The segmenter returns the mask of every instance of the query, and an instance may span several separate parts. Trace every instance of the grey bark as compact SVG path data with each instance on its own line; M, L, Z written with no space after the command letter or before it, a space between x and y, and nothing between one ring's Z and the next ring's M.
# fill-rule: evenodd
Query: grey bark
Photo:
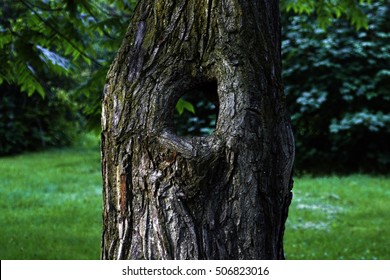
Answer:
M254 0L141 0L116 58L109 71L104 93L102 123L103 223L102 246L102 259L284 259L283 242L284 226L291 198L292 181L291 173L294 155L294 143L281 83L280 32L278 1ZM214 133L206 137L182 137L175 134L172 120L177 100L185 93L209 83L217 83L219 102L219 115Z

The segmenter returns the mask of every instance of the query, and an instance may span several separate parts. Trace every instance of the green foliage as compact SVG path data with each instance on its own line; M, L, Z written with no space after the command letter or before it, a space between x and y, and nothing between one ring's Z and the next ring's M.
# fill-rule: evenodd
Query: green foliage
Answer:
M176 105L176 111L174 115L174 124L177 135L196 136L209 135L213 132L216 125L216 121L218 114L218 110L217 83L209 83L200 88L194 89L186 93L183 97L179 99Z
M372 0L358 0L360 1L352 0L281 0L281 9L288 13L293 11L294 13L299 14L314 15L317 20L318 25L322 28L325 29L333 24L334 20L343 17L347 18L351 24L358 29L363 28L368 29L368 19L363 10L364 5L371 4ZM381 0L375 2L380 2L384 3L385 1Z
M77 85L75 88L78 103L88 119L88 128L100 128L100 124L102 95L107 73L124 37L131 18L132 12L138 1L136 0L129 1L119 0L111 0L109 1L98 1L95 5L97 10L94 13L94 19L96 24L95 28L99 35L94 36L90 42L91 48L95 49L99 64L93 64L92 67L83 67L78 74Z
M44 100L39 95L34 95L30 97L20 91L18 86L8 87L4 84L0 86L0 155L12 154L22 152L28 150L36 150L49 147L69 145L76 136L79 131L80 118L75 111L74 104L63 91L55 94L48 94Z
M177 112L175 112L174 117L174 123L177 135L188 136L206 136L212 134L215 128L217 115L218 114L216 106L210 102L203 100L197 101L195 100L191 103L186 101L193 109L180 110L176 107ZM194 107L192 104L195 104L195 109Z
M195 114L195 109L193 105L189 102L185 100L182 98L180 98L177 103L176 105L176 109L180 116L181 115L184 113L185 109L186 110L191 113Z
M389 8L376 3L366 10L371 20L367 30L356 31L343 21L338 21L325 32L314 25L311 17L303 15L286 17L284 25L283 56L285 88L295 129L297 152L296 160L298 169L329 166L333 169L346 171L362 168L366 170L389 170L390 162L390 130L389 97L390 87L389 70L390 48L387 41L390 36L389 26L386 20L389 16Z
M2 142L0 154L5 154L55 145L69 144L82 120L80 113L92 120L92 125L97 127L100 113L101 95L106 73L124 35L135 1L61 1L57 0L39 1L28 0L14 1L6 0L0 2L0 59L3 65L0 69L1 105L1 122L0 137ZM27 93L31 100L26 99L20 92ZM16 118L11 112L19 112ZM22 110L29 114L21 115ZM66 120L74 122L66 124Z
M89 103L99 103L104 82L104 78L101 73L106 73L124 35L131 13L136 1L88 1L84 0L78 1L69 0L65 1L55 0L42 1L24 0L19 1L5 0L0 3L0 56L3 66L0 70L0 84L18 85L22 92L26 92L29 96L37 92L43 97L55 87L63 89L73 89L78 88L79 95L91 102L86 103L86 111L90 110Z
M43 9L39 12L34 4L27 1L7 1L1 2L0 17L0 56L4 67L0 69L1 82L5 82L10 85L18 85L22 92L27 92L30 96L37 91L43 98L53 84L50 80L55 77L62 76L67 76L71 60L61 56L61 55L52 51L54 49L69 49L73 44L75 48L82 48L80 43L78 47L74 42L59 39L62 29L66 30L65 26L60 26L61 19L56 20L51 16L51 12L58 8L50 4L39 3L39 7ZM76 51L73 51L73 58L76 58ZM60 11L56 13L59 15Z

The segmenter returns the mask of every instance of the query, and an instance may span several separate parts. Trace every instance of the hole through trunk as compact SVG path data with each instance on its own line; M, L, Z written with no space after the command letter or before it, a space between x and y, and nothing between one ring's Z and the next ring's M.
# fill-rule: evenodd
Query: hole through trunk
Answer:
M174 116L173 120L176 134L180 136L206 136L212 134L215 129L218 117L219 109L219 103L217 87L217 80L213 80L202 83L196 87L185 92L183 94L176 104Z

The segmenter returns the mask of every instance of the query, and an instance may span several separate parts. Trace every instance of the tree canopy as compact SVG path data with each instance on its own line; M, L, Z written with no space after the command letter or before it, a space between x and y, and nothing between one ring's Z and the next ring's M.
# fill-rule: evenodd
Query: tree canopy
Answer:
M294 0L281 0L281 7L283 11L288 12L292 11L297 14L315 15L319 26L324 29L332 25L334 19L342 18L343 17L348 19L352 25L358 29L363 28L367 29L368 27L369 21L364 12L363 7L375 1L367 0Z
M30 95L37 93L43 97L55 88L83 90L83 94L87 96L93 91L95 96L99 96L97 89L104 83L104 78L114 53L117 51L130 17L135 1L59 1L55 0L41 1L22 0L18 1L5 0L1 2L0 19L0 55L3 65L0 71L0 83L17 84L21 91Z
M125 33L132 11L136 4L136 0L131 1L115 0L106 1L68 0L64 1L54 0L39 1L31 0L14 1L10 0L4 0L0 5L0 57L3 63L0 73L0 85L4 82L19 85L21 90L29 95L37 93L43 96L54 87L66 87L70 85L84 91L88 96L93 92L96 97L101 90L101 86L104 82L104 77ZM363 7L372 1L338 0L283 0L280 8L285 12L315 15L321 28L329 26L334 18L346 17L357 28L368 28L368 20L363 11Z

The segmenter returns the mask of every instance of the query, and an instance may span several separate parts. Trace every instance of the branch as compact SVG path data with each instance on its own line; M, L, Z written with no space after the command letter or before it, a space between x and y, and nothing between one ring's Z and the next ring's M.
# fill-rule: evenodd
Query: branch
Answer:
M22 4L25 6L38 17L39 20L41 21L51 29L57 34L65 40L76 50L83 56L89 59L93 62L100 67L102 66L101 63L100 63L92 57L87 54L76 45L66 36L62 33L55 27L37 13L29 2L24 0L21 0Z

